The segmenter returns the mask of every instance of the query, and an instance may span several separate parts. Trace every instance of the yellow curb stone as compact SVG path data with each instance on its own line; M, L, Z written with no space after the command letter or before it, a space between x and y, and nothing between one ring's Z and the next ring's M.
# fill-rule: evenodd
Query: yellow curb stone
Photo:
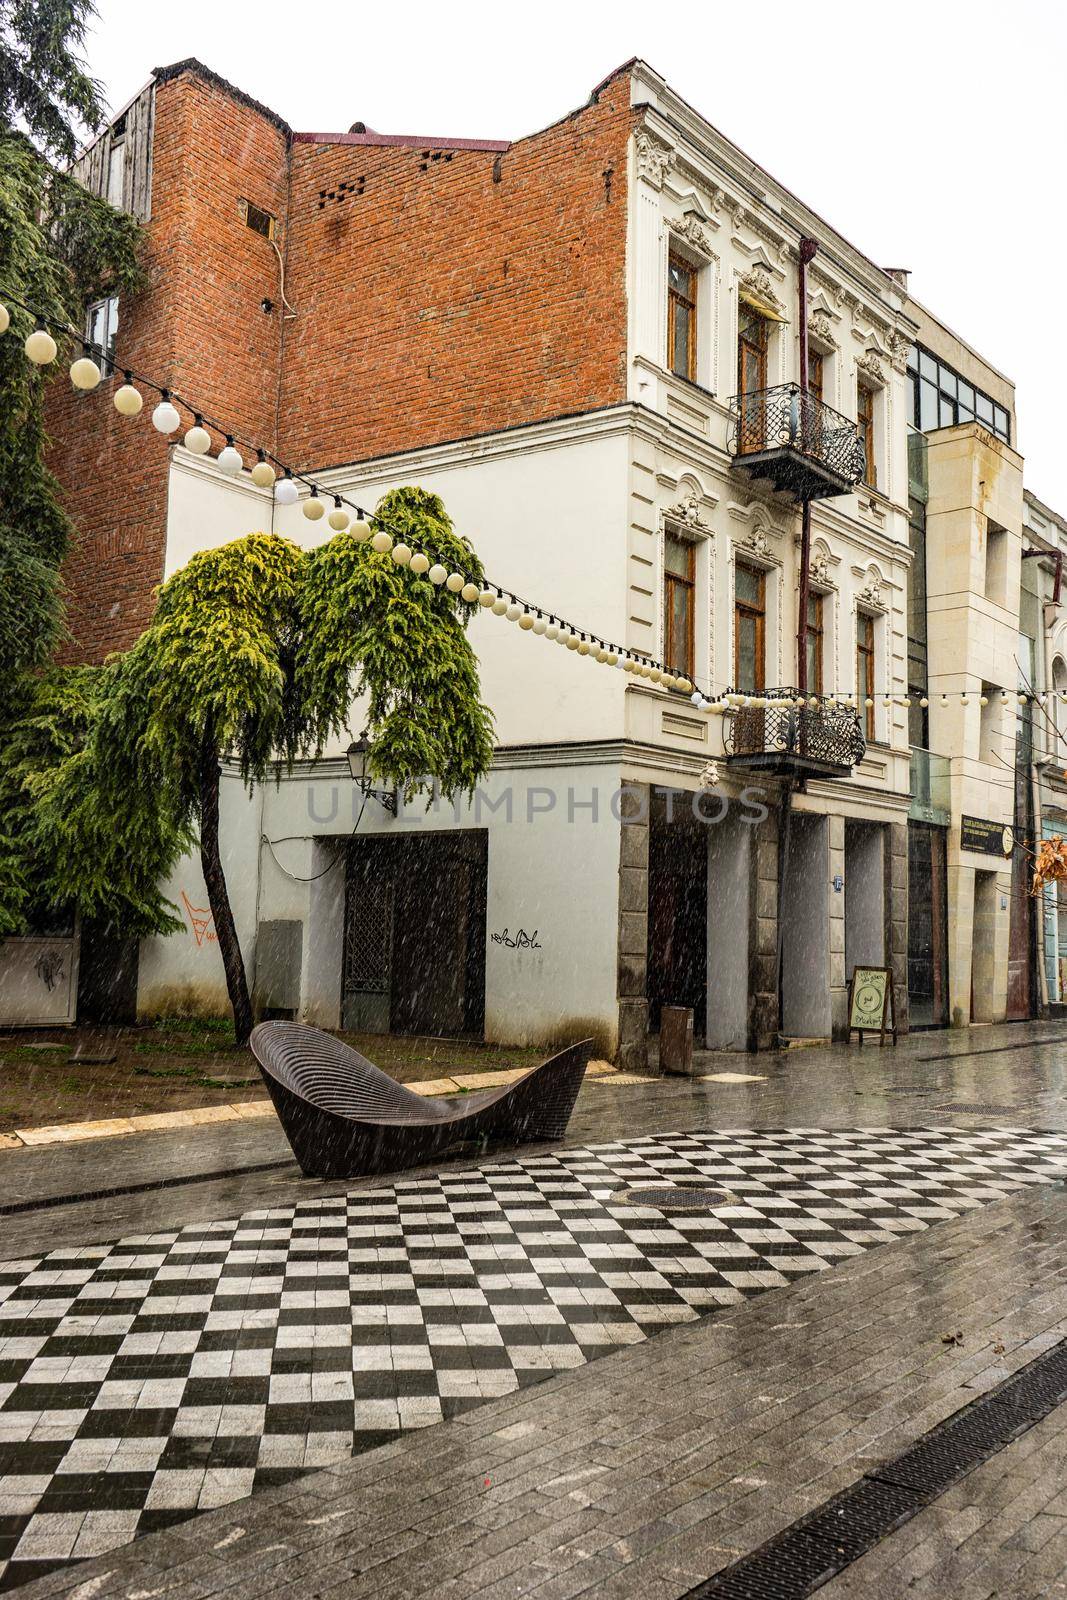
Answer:
M615 1070L613 1064L605 1060L599 1059L591 1059L587 1065L586 1072L586 1076L601 1076L607 1074L614 1074Z
M22 1148L22 1141L14 1134L0 1134L0 1149L15 1148Z
M35 1129L15 1130L16 1136L27 1146L79 1141L135 1132L131 1119L108 1119L100 1121L49 1126Z
M609 1075L595 1077L594 1081L610 1085L620 1084L625 1085L639 1083L646 1083L658 1081L653 1077L619 1072L614 1072Z
M462 1089L490 1088L506 1085L524 1076L527 1069L512 1070L455 1075L454 1081Z
M433 1096L455 1094L458 1089L458 1082L450 1078L443 1078L438 1080L426 1080L405 1085L408 1089L417 1094L425 1096Z
M192 1108L168 1113L146 1114L130 1120L134 1123L133 1131L149 1131L199 1125L220 1121L238 1120L238 1114L229 1104L215 1107Z
M273 1102L269 1098L262 1100L231 1103L231 1108L239 1118L250 1118L261 1117L274 1114Z

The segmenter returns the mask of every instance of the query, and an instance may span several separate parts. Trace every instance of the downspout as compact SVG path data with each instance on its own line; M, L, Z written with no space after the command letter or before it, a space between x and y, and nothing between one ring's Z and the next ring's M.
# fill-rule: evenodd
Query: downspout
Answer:
M781 1038L784 1024L783 1009L784 944L782 933L782 913L789 871L790 827L794 789L800 786L794 776L789 775L782 797L779 822L777 952L778 1031ZM807 614L808 610L811 520L809 499L805 498L800 505L802 514L797 633L797 687L800 697L807 697ZM808 356L807 266L817 252L817 241L803 236L799 242L798 286L799 312L798 324L799 336L800 430L802 441L808 426L806 402L809 389ZM802 707L798 713L798 747L803 751L805 719Z
M799 582L797 640L797 686L801 695L807 694L807 622L810 576L810 548L811 526L810 502L806 497L802 502L801 544ZM807 266L817 253L817 241L803 236L799 242L798 286L799 306L799 367L801 423L802 439L808 424L806 401L809 390L808 350Z

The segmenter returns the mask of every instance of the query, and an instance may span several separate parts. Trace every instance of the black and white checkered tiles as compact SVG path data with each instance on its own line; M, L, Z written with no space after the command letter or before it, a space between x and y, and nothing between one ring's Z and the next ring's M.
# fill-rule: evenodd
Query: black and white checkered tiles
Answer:
M66 1561L104 1552L143 1533L443 1418L654 1333L999 1197L1023 1183L1055 1181L1067 1171L1067 1137L1018 1131L868 1130L830 1133L803 1129L654 1136L410 1181L241 1217L0 1265L0 1587L11 1587ZM628 1185L703 1178L731 1192L736 1202L711 1212L677 1215L620 1204L617 1192Z

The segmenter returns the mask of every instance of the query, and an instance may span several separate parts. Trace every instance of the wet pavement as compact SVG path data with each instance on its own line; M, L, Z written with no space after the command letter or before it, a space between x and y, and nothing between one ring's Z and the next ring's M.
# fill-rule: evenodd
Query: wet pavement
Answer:
M0 1155L5 1264L0 1269L0 1558L24 1593L394 1595L681 1595L864 1471L872 1453L903 1445L1067 1329L1067 1027L1032 1025L913 1036L896 1047L794 1051L755 1057L700 1056L701 1080L589 1081L562 1146L460 1154L436 1169L354 1185L302 1180L277 1127L257 1121ZM1057 1413L971 1477L989 1486L990 1514L955 1490L830 1583L857 1592L939 1594L989 1564L1002 1585L1040 1580L1050 1594L1067 1559L1061 1478L1041 1467L1067 1453L1063 1420ZM695 1211L687 1191L698 1182L716 1191ZM1025 1592L964 1586L966 1594ZM758 1081L715 1081L742 1071Z

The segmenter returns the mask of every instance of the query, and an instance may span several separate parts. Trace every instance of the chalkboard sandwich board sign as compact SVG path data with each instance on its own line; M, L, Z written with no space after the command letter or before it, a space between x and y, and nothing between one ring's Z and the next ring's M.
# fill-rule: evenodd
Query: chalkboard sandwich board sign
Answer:
M861 1046L866 1032L879 1033L879 1044L884 1044L887 1032L891 1034L894 1045L898 1042L893 1002L892 971L887 967L857 967L853 971L848 991L849 1042L853 1031L857 1031Z

